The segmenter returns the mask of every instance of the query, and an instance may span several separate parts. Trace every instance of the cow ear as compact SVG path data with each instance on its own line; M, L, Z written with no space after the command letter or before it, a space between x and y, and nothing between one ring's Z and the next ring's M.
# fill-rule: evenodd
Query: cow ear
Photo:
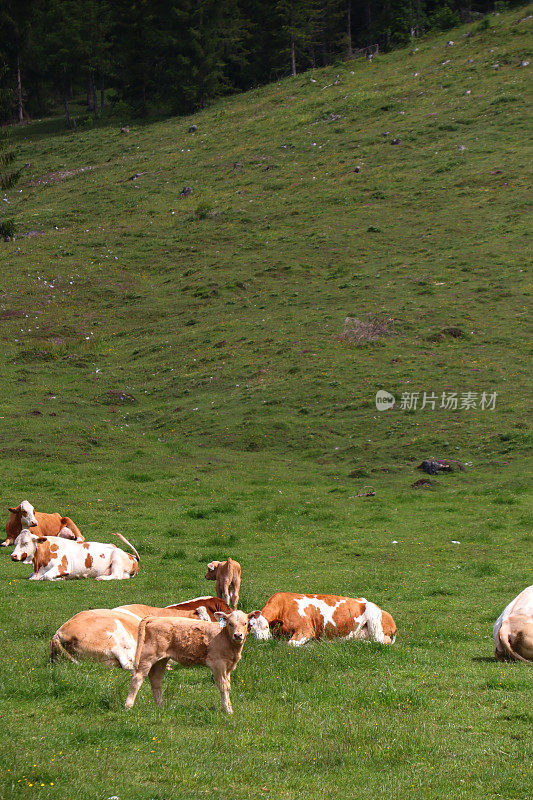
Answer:
M34 538L36 543L42 543L40 544L47 542L47 537L43 536L39 536L35 534L32 534L33 538Z
M76 537L74 533L67 527L63 527L60 531L58 535L61 539L62 538L69 540L76 540Z
M256 610L254 611L249 613L248 616L248 630L250 630L252 626L252 623L261 615L261 611L260 610Z
M16 508L12 507L9 507L8 510L12 513L17 513L20 507Z
M215 610L214 615L219 624L222 628L226 626L227 620L229 616L230 615L226 613L221 611L216 611Z

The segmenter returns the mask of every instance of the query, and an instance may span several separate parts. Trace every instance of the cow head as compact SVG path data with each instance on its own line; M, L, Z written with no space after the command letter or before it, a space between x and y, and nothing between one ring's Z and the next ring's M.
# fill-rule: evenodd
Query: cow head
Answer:
M6 524L6 537L5 541L1 543L1 546L8 546L13 544L20 533L22 529L37 525L38 524L34 514L33 506L27 501L23 501L18 507L9 507L10 516Z
M38 522L35 516L34 508L29 501L25 500L19 506L21 513L20 519L22 528L29 528L38 525Z
M21 561L28 564L32 563L37 547L38 543L47 542L46 537L40 537L26 528L22 530L15 540L15 548L11 556L12 561Z
M262 640L270 639L272 635L270 630L269 623L263 615L261 611L254 611L249 616L249 625L257 639Z
M217 561L212 561L207 564L207 572L205 578L209 580L216 580L217 576L217 572L218 568L223 562Z
M233 611L229 613L218 611L214 613L214 615L221 627L225 628L228 637L231 643L235 646L243 645L246 640L247 634L250 628L250 617L252 616L240 611ZM260 612L251 612L255 614Z

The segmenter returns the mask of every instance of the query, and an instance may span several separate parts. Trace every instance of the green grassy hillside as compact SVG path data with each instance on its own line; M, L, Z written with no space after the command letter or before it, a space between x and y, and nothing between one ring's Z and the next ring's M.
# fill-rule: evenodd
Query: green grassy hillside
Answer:
M25 177L2 205L17 220L20 236L0 245L0 379L0 469L4 507L28 498L37 508L71 515L88 538L110 542L110 531L121 530L141 551L141 574L132 582L27 583L27 568L0 554L3 647L0 704L5 730L0 747L5 763L3 797L80 798L280 798L527 798L529 670L492 661L491 625L508 601L532 581L526 464L529 358L524 344L528 309L528 67L532 5L416 43L416 48L312 72L217 103L195 117L131 125L124 136L117 120L66 134L57 119L35 122L15 132ZM137 601L162 604L209 592L204 562L231 555L243 564L242 608L253 610L276 590L325 591L369 597L392 613L400 631L394 648L318 642L294 653L281 643L248 642L231 691L235 718L225 719L209 673L176 669L165 678L167 708L155 711L146 686L128 717L123 710L129 675L94 666L47 665L48 639L64 620L81 609ZM419 461L430 455L468 462L466 471L439 477L433 490L411 488ZM340 337L347 317L375 323L384 335L351 343ZM373 397L383 388L398 399L393 410L377 412ZM417 410L401 408L402 393L420 393ZM458 410L440 408L442 393L458 394ZM494 410L479 408L482 394L497 395ZM476 409L459 407L466 392L476 393ZM423 392L437 396L435 408L420 408ZM365 483L374 486L375 497L357 498Z

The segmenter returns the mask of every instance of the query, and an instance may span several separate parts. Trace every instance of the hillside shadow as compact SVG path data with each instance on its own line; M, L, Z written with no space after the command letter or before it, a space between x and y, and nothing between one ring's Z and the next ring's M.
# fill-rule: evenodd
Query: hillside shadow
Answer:
M77 109L71 109L71 117L76 120L77 129L67 129L64 115L59 115L33 120L23 125L9 125L10 136L13 143L18 143L28 139L35 141L47 138L65 136L74 137L79 133L84 133L94 130L103 130L109 128L118 130L123 125L133 126L138 129L177 115L165 114L151 115L139 118L131 111L111 108L102 115L96 118L91 113L84 110L77 113Z

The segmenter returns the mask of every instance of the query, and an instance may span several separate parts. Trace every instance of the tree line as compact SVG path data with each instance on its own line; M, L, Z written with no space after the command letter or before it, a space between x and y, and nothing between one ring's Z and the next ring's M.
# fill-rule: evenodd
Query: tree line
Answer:
M129 106L132 114L141 116L150 113L186 113L202 107L221 94L244 90L311 68L330 64L370 47L385 50L402 45L433 28L443 30L514 3L499 3L492 0L449 0L445 3L431 0L0 0L0 122L23 121L55 111L61 103L68 127L73 124L70 109L71 99L82 97L88 111L96 115L109 103L121 101Z

